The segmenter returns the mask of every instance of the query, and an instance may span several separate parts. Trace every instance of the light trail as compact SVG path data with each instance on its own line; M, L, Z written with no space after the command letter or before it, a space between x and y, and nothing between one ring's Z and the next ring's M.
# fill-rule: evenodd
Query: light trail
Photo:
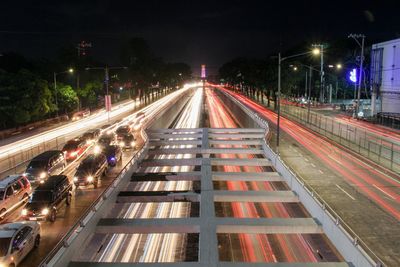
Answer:
M166 234L113 234L110 238L105 249L96 260L100 262L169 262L182 261L182 255L176 252L183 250L185 246L186 238L184 234L170 233ZM185 202L165 202L161 203L132 203L123 205L124 212L117 213L119 217L128 218L177 218L188 217L190 214L190 204ZM203 92L202 88L198 88L183 109L173 128L198 128L200 123L200 117L203 98ZM126 190L141 191L158 191L163 190L168 191L177 190L181 191L186 190L191 190L193 187L193 182L189 181L158 182L134 182L127 186ZM177 166L173 167L157 167L147 168L145 172L190 171L191 167L187 166L180 167ZM186 158L193 158L192 154L179 154L177 155L163 155L156 158L161 159L166 158L170 159L175 158L179 159ZM178 146L171 146L171 148L189 148L194 147L191 145L182 145ZM169 149L169 146L164 147Z
M251 234L237 234L243 258L241 260L247 262L275 262L279 261L294 262L318 262L316 256L307 244L305 237L301 235L273 235ZM269 218L276 217L287 218L291 216L282 203L278 203L274 206L263 203L259 205L249 202L232 202L231 207L233 217L242 218L259 218L265 215ZM214 128L237 128L238 124L217 95L211 90L207 90L207 103L210 115L210 126ZM223 171L228 172L252 171L263 171L263 167L255 167L251 168L247 167L224 166ZM228 181L226 184L228 190L248 190L248 183L235 181L235 182ZM259 185L262 184L262 188L271 191L275 189L270 182L254 182L250 185L255 189L260 189ZM220 158L233 158L238 157L240 158L253 157L252 155L238 155L220 154ZM282 250L282 255L278 258L275 254ZM228 146L219 145L220 148ZM261 206L262 211L258 210ZM229 260L235 261L234 258Z
M108 118L107 112L103 111L99 113L78 121L46 131L41 133L0 147L0 160L14 153L33 148L47 141L83 130L93 128L101 124L107 122ZM149 105L141 110L141 112L145 112L146 116L156 113L161 107L192 87L186 87L178 91L172 93ZM133 109L137 105L137 101L131 101L125 104L113 108L113 109L110 113L110 118L116 117ZM128 116L123 120L126 122L134 118L137 112L136 112Z
M398 220L400 220L400 182L396 176L386 174L372 167L365 162L335 146L298 124L294 123L281 116L281 128L299 143L325 163L325 165L335 172L339 174L351 185L356 187L358 191L362 193L368 198L374 202ZM220 88L222 90L232 95L237 99L276 125L277 114L249 99L239 94ZM385 192L382 192L383 188Z

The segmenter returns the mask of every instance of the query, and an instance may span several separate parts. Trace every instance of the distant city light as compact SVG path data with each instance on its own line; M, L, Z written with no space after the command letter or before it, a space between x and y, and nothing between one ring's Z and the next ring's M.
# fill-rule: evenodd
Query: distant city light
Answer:
M123 89L123 87L119 87L119 90L122 91Z
M349 77L349 78L351 82L356 83L357 81L357 69L354 68L354 70L353 68L351 72L350 70Z

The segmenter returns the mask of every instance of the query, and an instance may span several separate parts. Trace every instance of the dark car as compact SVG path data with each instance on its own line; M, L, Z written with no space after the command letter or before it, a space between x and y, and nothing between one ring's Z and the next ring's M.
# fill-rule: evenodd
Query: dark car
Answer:
M28 165L24 175L28 178L31 183L39 182L43 182L48 176L58 174L65 168L66 164L65 158L63 152L58 150L50 150L52 151L47 151L33 158Z
M68 141L64 146L62 150L64 154L67 161L71 161L76 159L77 158L85 152L88 146L85 140L84 140L80 138L75 138L75 139Z
M119 162L121 162L122 156L122 152L120 147L115 145L109 145L111 146L106 146L103 150L103 154L106 156L108 164L110 167L114 167Z
M50 176L47 181L39 185L34 191L31 198L25 207L22 211L22 216L27 220L48 220L52 222L56 221L57 211L65 200L66 205L70 205L72 196L72 185L69 181L67 176L63 175L56 175L54 176Z
M105 134L101 135L97 143L100 147L104 147L103 148L111 145L114 141L114 136L111 134Z
M97 188L99 179L106 174L107 169L107 165L108 165L106 156L101 153L99 154L91 154L81 162L74 176L73 180L76 187L82 186L86 186L92 184L93 184L94 188Z
M131 129L129 125L122 125L124 126L119 126L116 131L115 134L116 132L116 137L118 141L122 140L126 135L131 133Z
M97 140L101 132L101 130L99 129L93 129L86 132L82 135L82 139L86 141L88 143L86 144L91 144Z
M136 140L134 136L134 135L130 134L126 134L119 140L118 141L118 145L123 149L127 149L136 148Z

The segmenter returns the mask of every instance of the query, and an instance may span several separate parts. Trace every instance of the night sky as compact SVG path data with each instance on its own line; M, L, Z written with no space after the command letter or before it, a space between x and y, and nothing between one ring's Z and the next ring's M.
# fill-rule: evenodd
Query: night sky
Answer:
M390 1L392 4L382 4L383 1L373 1L371 5L366 1L295 1L267 1L243 1L239 0L223 1L157 1L153 0L141 1L83 1L44 0L40 1L2 1L0 11L0 52L15 51L30 57L51 57L58 49L69 44L75 44L82 39L93 43L91 53L96 57L110 64L118 64L119 60L118 50L122 42L132 37L142 37L148 41L155 54L162 57L167 61L182 61L190 64L195 72L201 63L208 64L210 72L215 72L223 63L237 56L260 57L306 42L311 43L338 38L346 38L349 33L365 33L369 41L381 41L400 37L400 21L399 17L400 1Z

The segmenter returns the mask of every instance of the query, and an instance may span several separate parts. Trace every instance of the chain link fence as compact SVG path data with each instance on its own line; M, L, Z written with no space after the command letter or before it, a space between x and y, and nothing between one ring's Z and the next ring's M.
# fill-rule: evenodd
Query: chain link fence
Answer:
M338 122L333 118L316 113L303 108L281 104L281 113L285 116L342 145L356 152L378 164L387 168L397 173L400 173L400 144L392 142L390 139L374 134L360 128Z

